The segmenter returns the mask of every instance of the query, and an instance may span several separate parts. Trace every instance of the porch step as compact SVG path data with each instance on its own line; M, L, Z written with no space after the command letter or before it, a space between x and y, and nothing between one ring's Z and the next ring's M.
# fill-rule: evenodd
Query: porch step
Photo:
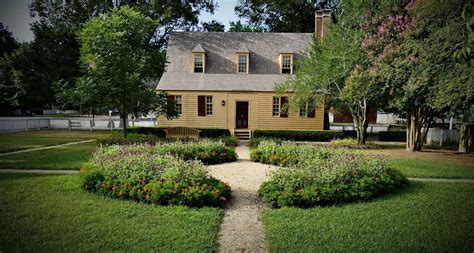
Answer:
M250 130L235 130L234 134L237 139L242 140L249 140L250 138Z

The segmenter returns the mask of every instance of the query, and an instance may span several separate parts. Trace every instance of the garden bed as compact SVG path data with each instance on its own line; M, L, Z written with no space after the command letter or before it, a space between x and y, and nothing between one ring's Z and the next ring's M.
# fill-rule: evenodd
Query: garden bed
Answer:
M270 174L270 179L261 186L259 192L267 204L273 207L293 206L306 207L337 204L349 202L366 201L399 190L409 183L406 178L399 172L387 166L386 161L380 157L368 156L356 151L307 145L300 145L289 143L277 144L273 142L263 142L251 153L251 159L254 161L287 167L278 169Z

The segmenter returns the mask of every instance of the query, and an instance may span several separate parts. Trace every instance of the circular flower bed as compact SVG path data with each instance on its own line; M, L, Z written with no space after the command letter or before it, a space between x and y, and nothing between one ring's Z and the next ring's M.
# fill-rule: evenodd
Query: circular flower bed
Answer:
M270 174L270 179L261 186L259 193L267 203L273 207L293 206L304 207L311 207L321 205L329 205L349 202L366 201L379 196L399 190L408 183L406 177L396 170L390 168L382 158L364 155L359 152L332 148L290 144L286 143L281 145L270 142L263 142L259 146L251 158L260 162L288 166L284 168L280 168Z
M230 187L224 183L210 176L200 161L186 161L168 154L160 154L160 152L153 152L153 146L109 146L98 149L91 160L81 171L84 179L83 184L84 189L98 194L116 198L138 201L152 204L169 205L185 205L194 207L209 206L222 206L230 198Z

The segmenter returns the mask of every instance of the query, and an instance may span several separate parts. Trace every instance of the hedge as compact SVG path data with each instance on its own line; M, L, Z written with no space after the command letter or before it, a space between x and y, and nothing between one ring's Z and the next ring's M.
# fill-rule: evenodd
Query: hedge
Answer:
M351 137L356 137L356 132L354 131L325 130L323 131L301 131L279 130L255 130L252 137L258 138L262 137L267 138L271 138L288 140L301 141L313 141L317 142L330 141L334 139L341 139Z
M166 137L166 132L164 131L168 128L150 127L131 127L127 129L127 133L153 135L162 138ZM198 128L198 130L201 130L200 135L201 138L214 138L230 136L231 135L229 130L227 129L211 128Z
M379 140L382 141L393 141L406 142L406 132L404 131L383 131L379 132Z

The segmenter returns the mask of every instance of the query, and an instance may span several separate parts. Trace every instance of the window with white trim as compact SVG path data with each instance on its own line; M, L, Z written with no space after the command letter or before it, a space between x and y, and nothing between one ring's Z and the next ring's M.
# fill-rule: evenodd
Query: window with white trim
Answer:
M281 57L281 73L284 74L292 74L293 66L292 68L293 62L293 55L291 54L282 54Z
M182 113L182 96L180 95L176 95L174 96L175 106L175 110L178 115L181 115Z
M213 97L211 96L206 96L206 115L212 115L213 113Z
M279 116L280 112L280 98L278 97L273 97L273 101L272 114L274 116Z
M204 73L204 53L194 53L194 72L197 73Z
M249 58L248 56L250 55L246 54L238 54L238 73L248 73Z

